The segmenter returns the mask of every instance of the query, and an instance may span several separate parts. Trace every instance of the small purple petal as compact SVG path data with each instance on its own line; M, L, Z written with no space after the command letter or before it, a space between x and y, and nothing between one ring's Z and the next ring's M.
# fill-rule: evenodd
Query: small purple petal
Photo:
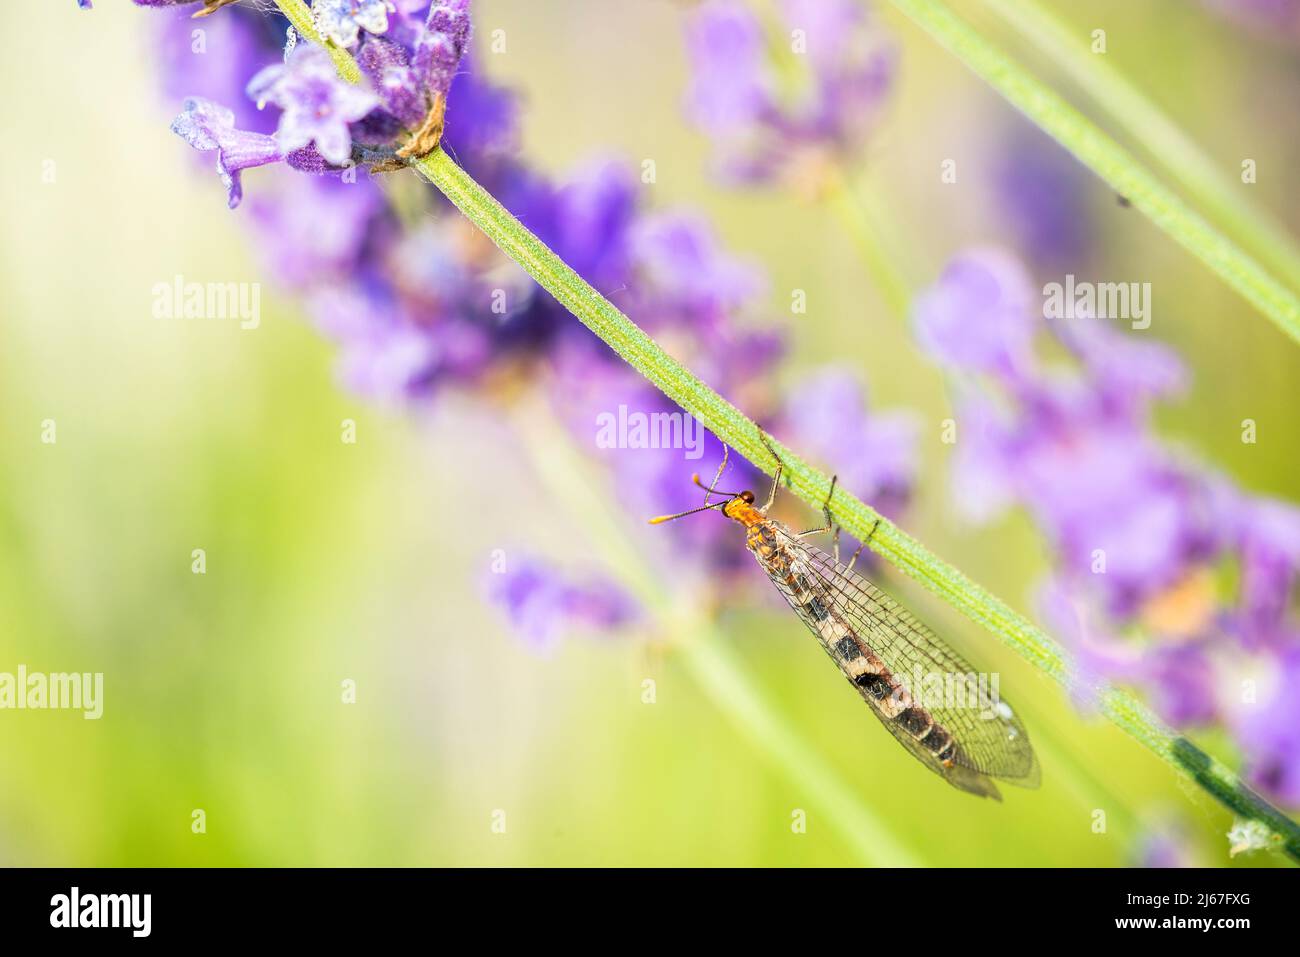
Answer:
M984 249L963 253L951 261L935 285L918 297L912 312L916 337L923 348L943 364L972 371L986 371L1015 376L1027 367L1031 341L1041 324L1041 309L1035 310L1036 297L1028 273L1017 259L999 250Z
M343 166L350 161L352 139L349 124L360 120L381 103L373 93L340 80L328 55L318 46L298 46L285 64L268 66L251 79L246 92L260 107L269 102L283 109L275 136L284 151L289 152L314 143L321 156L334 166Z
M581 628L607 633L628 623L636 616L635 606L623 590L609 580L597 579L579 582L566 580L545 564L531 559L514 559L508 571L490 576L488 582L489 599L502 611L527 645L539 652L549 652L566 633Z
M284 157L274 138L261 134L234 129L234 115L231 110L201 98L190 98L185 101L184 110L172 123L171 129L193 147L201 151L216 150L218 155L217 168L228 190L228 204L232 209L238 206L242 198L242 184L240 174L242 170L281 161Z
M735 0L705 0L690 17L687 28L687 48L693 76L686 100L689 117L715 141L721 170L727 178L747 182L769 180L783 173L812 186L828 154L844 155L856 149L874 126L892 80L895 58L891 47L884 43L857 0L787 0L779 5L779 24L772 30L745 4ZM790 48L779 64L770 51L777 44Z
M432 95L446 95L468 44L471 31L471 20L468 10L469 0L442 0L431 5L426 24L426 29L416 46L412 65L419 82Z
M382 37L368 37L357 57L359 66L377 92L385 108L407 126L419 126L428 109L424 93L410 64L406 50L398 44Z
M1247 777L1253 785L1289 806L1300 806L1300 696L1294 691L1300 684L1300 648L1293 646L1263 665L1261 671L1267 678L1257 692L1257 701L1249 705L1239 705L1229 720L1246 753Z
M833 366L819 370L796 385L782 417L792 435L798 436L801 449L817 459L834 464L840 486L872 503L880 510L893 515L904 504L915 479L917 424L908 414L868 414L863 385L859 377L847 366Z
M663 306L672 306L679 319L705 326L725 320L729 314L763 291L763 279L760 271L751 264L738 261L724 252L712 227L696 214L681 212L664 212L642 217L632 233L633 255L636 265Z

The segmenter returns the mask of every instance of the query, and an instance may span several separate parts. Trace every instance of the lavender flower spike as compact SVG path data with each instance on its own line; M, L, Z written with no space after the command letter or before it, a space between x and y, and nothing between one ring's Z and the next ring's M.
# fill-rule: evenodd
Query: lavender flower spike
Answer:
M196 149L203 151L217 150L217 169L228 191L228 206L233 209L238 206L242 198L241 170L280 161L284 156L274 138L263 134L235 129L233 111L203 98L191 97L184 102L184 110L172 123L171 130Z
M468 44L471 30L471 20L468 10L470 0L440 0L432 5L426 23L426 29L416 46L413 66L425 89L434 96L446 96Z
M388 13L395 9L389 0L315 0L313 7L319 31L342 47L351 48L358 43L360 29L372 34L385 34L389 28Z
M287 153L315 143L317 152L330 164L341 167L350 161L353 141L347 124L360 120L380 104L375 94L339 80L328 54L320 47L301 45L294 50L286 64L269 66L254 76L248 84L247 93L262 108L269 101L283 109L275 135L281 149Z

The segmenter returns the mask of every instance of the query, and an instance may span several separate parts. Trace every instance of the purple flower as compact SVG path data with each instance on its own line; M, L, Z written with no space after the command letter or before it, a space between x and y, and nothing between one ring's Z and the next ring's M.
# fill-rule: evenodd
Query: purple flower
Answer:
M1291 597L1300 574L1300 509L1288 503L1264 499L1235 499L1232 504L1234 518L1232 539L1240 558L1240 603L1231 623L1239 639L1246 648L1253 650L1263 649L1300 648L1300 632L1291 617Z
M253 236L269 272L291 289L306 290L315 285L335 285L363 267L366 244L385 228L386 205L378 185L362 177L353 183L342 182L338 177L308 176L289 174L281 176L274 189L250 197L249 206Z
M768 72L764 36L759 20L741 3L711 2L700 6L688 26L688 53L694 73L689 96L688 112L697 123L712 134L723 137L748 134L768 114L774 95L772 78Z
M1300 806L1300 696L1294 692L1300 679L1300 646L1294 645L1279 654L1265 657L1258 670L1265 678L1258 682L1251 700L1237 702L1229 712L1228 723L1246 751L1248 780L1255 786L1291 806Z
M1192 837L1184 825L1177 821L1156 823L1145 827L1139 838L1135 856L1134 866L1144 868L1183 868L1203 866L1195 851Z
M364 396L389 403L399 402L418 392L433 374L439 361L438 341L420 328L389 287L378 280L317 288L309 298L318 328L340 343L339 377L348 389Z
M1300 569L1300 508L1253 497L1164 443L1150 431L1150 404L1180 392L1187 375L1170 349L1092 317L1044 322L1023 270L1005 256L982 252L960 256L916 305L916 336L953 374L958 433L952 469L954 497L966 512L984 521L1014 502L1028 510L1052 546L1055 569L1040 602L1044 619L1071 649L1081 670L1081 695L1100 678L1144 687L1160 714L1179 727L1222 722L1235 731L1254 780L1271 793L1294 800L1300 785L1300 735L1292 732L1299 722L1283 697L1260 695L1260 706L1236 706L1223 691L1238 687L1231 670L1246 655L1254 655L1265 675L1298 667L1300 634L1290 600ZM1042 361L1036 348L1051 335L1064 347L1073 364ZM1236 596L1223 587L1219 569L1235 565L1239 586Z
M1017 248L1032 262L1048 268L1072 267L1077 273L1085 263L1092 235L1087 191L1094 186L1087 170L1069 153L1031 124L1017 118L1010 130L993 136L996 153L993 161L994 203L992 215L1004 221L1016 240Z
M1206 4L1228 18L1234 20L1261 35L1274 40L1300 40L1300 0L1205 0Z
M909 497L916 473L916 420L906 413L868 414L863 385L859 377L847 366L831 366L817 370L794 387L781 419L782 427L798 437L803 453L825 463L837 473L840 486L869 502L887 514L896 515Z
M340 80L328 55L319 46L301 45L294 50L286 64L266 67L249 81L247 92L261 107L269 101L283 109L275 135L282 149L287 152L313 144L324 159L335 166L343 166L350 161L352 138L348 124L362 119L380 103L373 93Z
M1079 360L1089 376L1101 403L1113 415L1139 417L1151 399L1175 397L1183 392L1187 382L1186 368L1177 354L1162 343L1123 333L1106 320L1084 316L1069 320L1056 320L1052 332Z
M203 151L217 150L217 169L228 191L228 204L232 209L238 206L242 198L241 170L281 161L284 157L275 139L263 134L237 130L234 126L234 115L231 110L201 98L190 98L185 101L184 110L172 123L171 129L196 149Z
M817 184L820 165L852 155L873 128L892 79L894 55L856 0L784 0L778 9L787 32L769 38L755 14L739 0L707 0L692 17L687 27L688 53L693 73L687 108L692 120L715 141L723 175L743 181L769 180L783 175ZM779 59L769 55L771 49L780 49ZM784 82L797 73L796 82Z
M917 298L913 310L914 332L922 348L944 365L971 371L1018 375L1026 371L1031 361L1030 345L1041 323L1041 308L1035 313L1036 296L1027 271L1017 259L999 250L981 249L961 254L947 266L936 284Z
M761 273L753 264L740 261L724 252L712 227L697 214L678 210L649 215L639 219L630 236L631 252L638 272L655 302L655 314L645 317L650 328L672 322L688 325L707 332L729 324L730 317L764 292L765 283Z
M386 0L314 0L313 9L317 26L321 33L342 47L349 48L355 46L358 41L359 31L363 29L372 34L384 34L388 29L388 14L392 5Z
M274 29L262 14L243 6L232 6L204 22L201 33L196 37L194 21L182 11L170 11L158 14L154 42L151 46L157 53L163 95L178 103L191 96L204 98L233 109L237 128L270 134L275 128L274 111L259 111L245 93L248 82L264 63L282 59L283 33Z
M397 43L380 37L368 37L357 57L358 64L376 91L384 108L408 126L417 126L423 119L428 107L424 96L418 85L407 51Z
M554 569L539 561L526 558L511 560L507 571L490 575L488 581L488 597L506 616L515 630L532 649L540 653L551 652L562 636L579 629L589 629L603 634L626 625L635 618L634 606L626 594L610 581L600 578L572 582L560 577Z
M629 267L628 234L637 212L637 181L626 164L620 161L604 158L582 164L558 189L548 192L528 213L539 218L540 237L589 282L600 288L611 288L626 281Z
M417 77L427 91L435 96L447 94L470 39L471 19L468 12L469 0L435 0L429 11L425 31L417 43L414 51L413 66Z

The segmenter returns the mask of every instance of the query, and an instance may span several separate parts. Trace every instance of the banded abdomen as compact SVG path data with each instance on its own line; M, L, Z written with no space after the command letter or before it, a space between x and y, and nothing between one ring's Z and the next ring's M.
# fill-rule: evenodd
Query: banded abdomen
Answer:
M796 546L794 536L779 523L770 520L750 527L746 542L771 580L828 654L894 736L927 765L951 780L959 747L953 736L929 711L914 700L907 687L837 609L837 596L827 588L823 579ZM953 780L958 787L986 794L991 786L970 787Z

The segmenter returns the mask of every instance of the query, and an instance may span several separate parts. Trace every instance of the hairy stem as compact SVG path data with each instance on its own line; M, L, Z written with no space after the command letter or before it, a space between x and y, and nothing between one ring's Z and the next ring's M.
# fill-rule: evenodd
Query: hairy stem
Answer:
M1221 172L1203 149L1109 62L1109 57L1092 54L1067 25L1036 0L982 0L983 4L1069 76L1073 81L1159 164L1171 173L1206 211L1241 241L1250 243L1263 260L1285 278L1293 289L1300 288L1300 254L1295 241L1277 221L1239 198L1243 183Z
M1202 218L1109 136L1058 95L960 19L940 0L892 0L893 4L1089 168L1258 309L1290 337L1300 342L1300 299L1255 260Z
M885 305L896 319L907 322L912 287L897 249L885 241L874 210L867 208L860 192L840 173L830 180L825 200L850 237Z
M496 245L630 365L687 412L695 416L721 440L771 475L776 467L759 426L682 365L564 262L458 165L440 148L411 164ZM974 621L983 626L1039 670L1071 691L1077 690L1072 669L1063 650L1037 626L863 502L840 488L830 506L842 528ZM1104 715L1167 762L1189 776L1237 814L1264 823L1293 857L1300 861L1300 827L1249 789L1231 770L1192 747L1134 697L1122 691L1104 686L1091 689ZM772 437L770 442L783 461L788 488L809 505L820 508L830 490L830 479ZM281 9L298 7L305 11L302 0L275 0ZM320 41L314 30L304 36ZM1188 747L1200 758L1190 760Z

